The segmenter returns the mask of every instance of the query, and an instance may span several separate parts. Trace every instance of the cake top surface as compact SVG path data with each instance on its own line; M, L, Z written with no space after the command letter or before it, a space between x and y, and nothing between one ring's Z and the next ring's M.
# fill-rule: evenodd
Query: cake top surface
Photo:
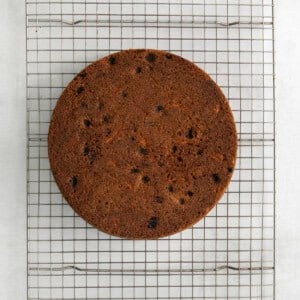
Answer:
M236 159L237 137L233 117L228 102L218 86L207 74L192 63L176 55L163 51L142 49L122 51L103 58L88 66L73 79L61 95L53 112L48 136L49 158L54 177L63 195L76 212L88 222L97 228L109 234L135 239L153 239L176 233L194 224L206 215L216 204L224 192L230 180Z

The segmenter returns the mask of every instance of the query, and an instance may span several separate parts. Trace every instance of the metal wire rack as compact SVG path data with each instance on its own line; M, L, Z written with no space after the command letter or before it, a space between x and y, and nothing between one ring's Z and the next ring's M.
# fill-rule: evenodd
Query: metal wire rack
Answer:
M273 35L273 0L267 0L144 0L109 1L103 0L26 0L27 28L27 92L28 140L28 299L270 299L274 299L274 196L275 192L274 169L274 80ZM75 74L91 62L112 52L128 48L157 48L171 51L193 61L208 72L218 83L228 98L234 113L238 131L239 142L237 167L228 190L218 205L208 216L193 227L179 234L155 241L132 241L109 236L91 227L75 214L62 197L52 177L47 157L47 134L51 112L62 90Z

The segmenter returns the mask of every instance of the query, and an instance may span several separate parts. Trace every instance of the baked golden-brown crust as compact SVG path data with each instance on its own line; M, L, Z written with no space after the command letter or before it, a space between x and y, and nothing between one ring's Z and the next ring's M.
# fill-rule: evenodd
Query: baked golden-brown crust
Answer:
M110 234L133 239L153 239L176 233L194 224L206 215L216 204L224 192L230 180L235 163L237 147L237 134L231 110L226 99L220 89L208 75L191 62L168 52L147 49L122 51L103 58L90 65L77 75L66 88L59 99L52 115L48 139L49 158L54 177L63 195L75 211L88 222L99 229Z

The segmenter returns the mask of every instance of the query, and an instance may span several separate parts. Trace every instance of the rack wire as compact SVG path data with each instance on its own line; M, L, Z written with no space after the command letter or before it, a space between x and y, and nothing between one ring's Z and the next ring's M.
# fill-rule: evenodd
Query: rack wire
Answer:
M274 66L273 47L274 37L272 0L154 0L102 0L26 0L27 29L27 98L28 132L28 195L27 199L28 248L28 299L248 299L274 299L274 210L275 182L274 150L275 146L274 125ZM229 188L215 209L205 218L193 227L173 236L154 241L135 241L122 239L107 235L93 228L76 215L62 197L52 177L47 156L47 134L51 113L61 92L74 75L91 62L112 52L130 48L155 48L167 50L189 59L205 70L214 78L228 98L233 111L237 127L239 141L237 166Z

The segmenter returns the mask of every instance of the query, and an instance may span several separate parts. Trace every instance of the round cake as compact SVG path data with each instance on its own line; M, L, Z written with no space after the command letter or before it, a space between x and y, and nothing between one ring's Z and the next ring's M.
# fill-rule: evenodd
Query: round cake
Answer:
M203 71L189 61L179 56L163 51L144 49L117 52L91 64L78 74L64 90L57 103L52 116L48 138L48 146L51 169L60 191L71 206L82 218L100 230L113 235L133 239L154 239L176 233L194 224L202 218L215 206L227 187L235 165L237 148L237 135L232 113L227 100L215 82Z

